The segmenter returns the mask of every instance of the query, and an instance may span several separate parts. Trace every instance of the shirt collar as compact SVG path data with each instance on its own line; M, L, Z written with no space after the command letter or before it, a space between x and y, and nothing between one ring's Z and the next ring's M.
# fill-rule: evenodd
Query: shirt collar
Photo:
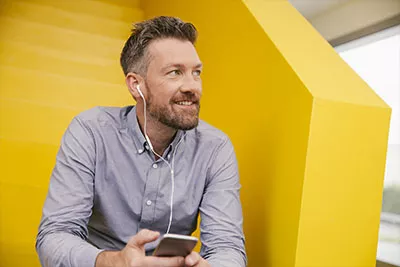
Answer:
M140 128L137 117L136 106L133 106L127 114L127 126L131 131L133 135L133 140L137 149L137 152L142 155L145 150L150 150L147 144L147 142ZM174 151L174 150L182 138L184 138L185 131L181 130L178 130L173 140L167 148L166 148L163 156L166 156L170 151Z

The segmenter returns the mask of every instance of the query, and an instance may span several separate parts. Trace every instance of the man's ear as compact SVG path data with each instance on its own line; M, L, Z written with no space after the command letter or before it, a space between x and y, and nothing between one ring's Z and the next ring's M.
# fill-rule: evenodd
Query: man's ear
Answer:
M140 95L137 89L137 85L138 87L141 83L142 84L143 79L139 74L131 72L129 72L126 76L125 80L129 91L133 97L136 101L139 99L140 99Z

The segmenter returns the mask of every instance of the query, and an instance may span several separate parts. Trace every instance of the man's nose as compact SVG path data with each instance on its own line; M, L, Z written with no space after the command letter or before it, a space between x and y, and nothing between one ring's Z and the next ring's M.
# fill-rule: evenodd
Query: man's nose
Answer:
M196 94L201 95L202 87L202 83L200 78L198 77L193 77L193 75L187 75L183 81L182 85L181 85L180 89L182 93L192 93Z

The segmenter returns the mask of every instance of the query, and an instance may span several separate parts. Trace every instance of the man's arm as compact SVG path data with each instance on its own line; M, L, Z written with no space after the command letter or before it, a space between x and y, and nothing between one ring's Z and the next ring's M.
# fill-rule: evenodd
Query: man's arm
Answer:
M90 130L79 118L74 118L65 133L63 137L51 178L47 197L44 205L42 217L36 242L36 247L42 266L61 267L90 266L94 266L96 258L100 250L86 242L88 234L87 228L87 224L92 212L94 191L95 148L94 138Z
M207 183L200 208L201 222L200 227L202 247L200 255L206 259L212 267L230 267L234 266L245 267L247 262L244 244L244 236L242 226L243 222L242 211L239 193L240 187L236 156L232 144L228 138L225 140L216 151L211 160L212 164L208 172L208 178Z

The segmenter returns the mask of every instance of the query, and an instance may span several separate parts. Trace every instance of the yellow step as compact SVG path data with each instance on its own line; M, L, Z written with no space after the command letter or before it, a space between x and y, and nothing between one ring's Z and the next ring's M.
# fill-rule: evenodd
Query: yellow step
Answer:
M25 2L16 1L10 2L7 0L4 7L6 11L2 16L10 17L16 19L29 21L53 26L105 36L124 40L129 37L131 24L126 22L113 19L104 18L96 14L87 14L77 13L50 6ZM132 14L132 18L141 18L140 10L135 10L136 14Z
M95 57L106 58L114 60L118 60L120 54L124 44L125 40L106 37L63 28L31 22L16 19L7 17L0 17L0 39L27 43L68 52L69 53L73 53L78 56L83 56L87 55Z
M140 6L140 0L97 0L100 2L116 5L120 6L129 7L135 7L139 8Z
M46 50L39 47L33 47L19 43L0 41L0 51L7 51L7 53L0 53L0 65L46 72L64 76L81 78L115 84L123 84L124 80L124 76L117 60L111 61L104 61L103 64L94 64L86 60L84 61L79 60L79 58L71 56L69 57L64 55L61 51L50 53Z
M2 138L19 141L40 143L52 145L58 145L65 130L72 119L75 116L87 108L73 108L59 107L49 103L37 103L29 101L25 101L16 99L8 99L0 98L0 137ZM28 86L25 90L29 90Z
M43 204L46 196L47 188L41 188L23 185L19 186L10 185L0 182L0 203L1 201L0 217L2 221L0 225L0 248L1 266L14 267L23 266L36 267L40 266L34 247L35 239L42 211ZM37 178L32 172L29 176L33 180ZM24 168L23 162L18 168ZM20 177L14 175L14 179L19 179Z
M64 132L72 118L80 112L80 110L68 109L56 107L49 105L40 105L26 101L10 100L0 98L0 137L6 139L28 142L40 143L52 145L58 145Z
M15 99L32 103L48 105L62 109L82 110L90 108L94 106L124 106L134 103L134 102L127 89L125 84L117 85L110 84L78 78L73 78L42 72L17 68L0 66L0 98L7 99Z
M46 188L50 177L53 166L44 163L47 162L54 162L59 145L51 145L32 142L17 141L3 138L0 137L0 148L1 170L0 183L4 183L10 185L21 186L25 185L35 187L41 187ZM31 178L31 173L35 173L37 179L33 180ZM21 162L23 162L24 167L21 169ZM19 177L19 179L14 179L15 177Z
M45 56L53 57L67 61L78 62L87 64L91 64L96 66L107 67L113 67L117 66L120 67L119 60L119 55L116 55L114 59L92 55L88 54L82 55L72 52L64 50L60 50L55 47L45 47L32 43L15 41L8 39L4 38L0 38L0 47L3 49L11 49L6 52L10 53L14 47L18 47L16 49L24 48L26 50L30 52Z
M143 12L141 12L138 0L134 0L130 1L131 5L118 5L118 3L114 1L106 1L84 0L18 0L18 1L43 5L58 8L67 11L79 14L86 14L111 19L123 21L127 23L132 23L136 17L143 16ZM14 1L12 0L2 0L2 2L9 1Z

